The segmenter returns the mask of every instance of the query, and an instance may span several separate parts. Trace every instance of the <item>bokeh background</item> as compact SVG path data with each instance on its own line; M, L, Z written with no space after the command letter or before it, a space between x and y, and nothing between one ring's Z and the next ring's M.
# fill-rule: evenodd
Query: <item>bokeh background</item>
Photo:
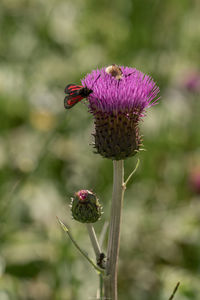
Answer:
M63 109L64 87L70 82L80 83L80 79L92 69L114 63L134 67L153 76L161 90L161 102L150 110L141 126L146 151L140 153L140 165L126 192L124 206L119 269L119 299L144 300L167 300L177 282L182 282L175 300L200 300L200 89L200 2L189 0L125 0L121 1L65 0L1 0L0 5L0 187L0 300L80 300L95 299L98 280L94 270L82 258L57 223L56 215L68 224L75 239L93 257L86 230L83 225L72 220L68 206L73 193L80 189L94 189L104 206L104 215L95 227L99 235L104 222L108 219L112 185L112 162L93 153L91 133L93 129L92 118L82 102L67 112ZM132 171L138 159L133 157L126 161L126 176Z

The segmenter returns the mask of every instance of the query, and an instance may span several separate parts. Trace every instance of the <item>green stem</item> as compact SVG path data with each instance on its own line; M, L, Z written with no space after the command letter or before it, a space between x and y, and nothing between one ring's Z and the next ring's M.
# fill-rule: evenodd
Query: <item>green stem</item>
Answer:
M68 236L74 245L77 249L86 259L94 268L98 273L103 273L103 270L96 265L93 261L93 260L89 258L87 254L82 250L72 236L67 226L57 217L58 220L61 226L64 231Z
M102 249L103 245L106 235L109 224L109 223L110 222L106 221L103 226L102 230L100 234L99 241L100 249L101 247Z
M104 277L105 299L117 300L117 277L118 259L119 255L120 235L121 217L123 200L125 187L124 184L124 161L122 160L120 161L113 161L113 189L111 209L110 223L108 243L107 256L106 272L106 276Z
M136 164L136 165L134 169L128 177L126 181L124 183L125 189L129 181L135 173L137 170L139 166L140 162L139 157Z
M86 225L90 239L96 256L97 261L98 260L100 255L101 251L96 235L93 225L91 223L87 223Z
M172 294L169 299L170 300L174 299L174 297L179 287L180 283L181 282L178 282L175 287L172 293Z
M99 277L99 284L100 296L100 300L101 300L105 299L103 297L103 276L100 272Z
M86 225L91 242L96 256L96 259L97 263L100 257L101 251L101 249L99 243L97 239L97 238L93 225L90 223L86 224ZM99 286L98 295L99 295L97 299L103 300L103 277L102 273L99 273Z

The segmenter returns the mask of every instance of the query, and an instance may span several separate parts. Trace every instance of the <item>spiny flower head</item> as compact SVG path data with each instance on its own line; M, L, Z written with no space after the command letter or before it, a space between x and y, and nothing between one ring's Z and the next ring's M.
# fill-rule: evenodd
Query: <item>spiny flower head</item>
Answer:
M144 114L145 110L153 105L157 102L158 98L156 98L159 92L159 89L151 77L142 73L136 69L127 67L113 65L106 68L98 69L93 71L82 80L82 85L93 91L88 97L89 105L89 110L94 116L95 129L94 138L95 136L95 141L94 145L98 153L105 157L115 160L121 160L133 155L139 150L141 143L141 137L139 136L138 125L139 120Z
M101 216L102 212L102 208L97 197L92 191L86 190L80 190L74 194L74 198L71 199L71 205L70 205L73 218L78 221L84 223L93 223L97 221L98 221Z

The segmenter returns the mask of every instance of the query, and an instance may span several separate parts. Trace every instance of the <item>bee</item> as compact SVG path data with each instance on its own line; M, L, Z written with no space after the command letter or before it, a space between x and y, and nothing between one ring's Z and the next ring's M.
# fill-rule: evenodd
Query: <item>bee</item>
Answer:
M130 75L134 74L134 72L128 73L130 74L124 75L123 74L121 68L115 64L111 64L113 65L108 66L105 70L106 73L111 75L113 77L119 81L121 80L123 76L125 77L125 78L130 76Z
M112 75L110 76L116 77L114 78L118 80L122 79L122 75L123 76L121 68L115 64L111 64L113 65L109 66L105 69L106 73Z

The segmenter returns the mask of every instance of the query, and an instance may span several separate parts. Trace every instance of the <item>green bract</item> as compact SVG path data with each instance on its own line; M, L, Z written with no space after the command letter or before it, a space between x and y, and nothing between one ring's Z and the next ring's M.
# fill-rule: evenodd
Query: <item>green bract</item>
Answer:
M72 200L71 205L71 210L73 218L78 221L84 223L94 223L100 219L102 213L102 209L98 199L95 194L90 191L86 190L82 190L78 192L77 192Z

